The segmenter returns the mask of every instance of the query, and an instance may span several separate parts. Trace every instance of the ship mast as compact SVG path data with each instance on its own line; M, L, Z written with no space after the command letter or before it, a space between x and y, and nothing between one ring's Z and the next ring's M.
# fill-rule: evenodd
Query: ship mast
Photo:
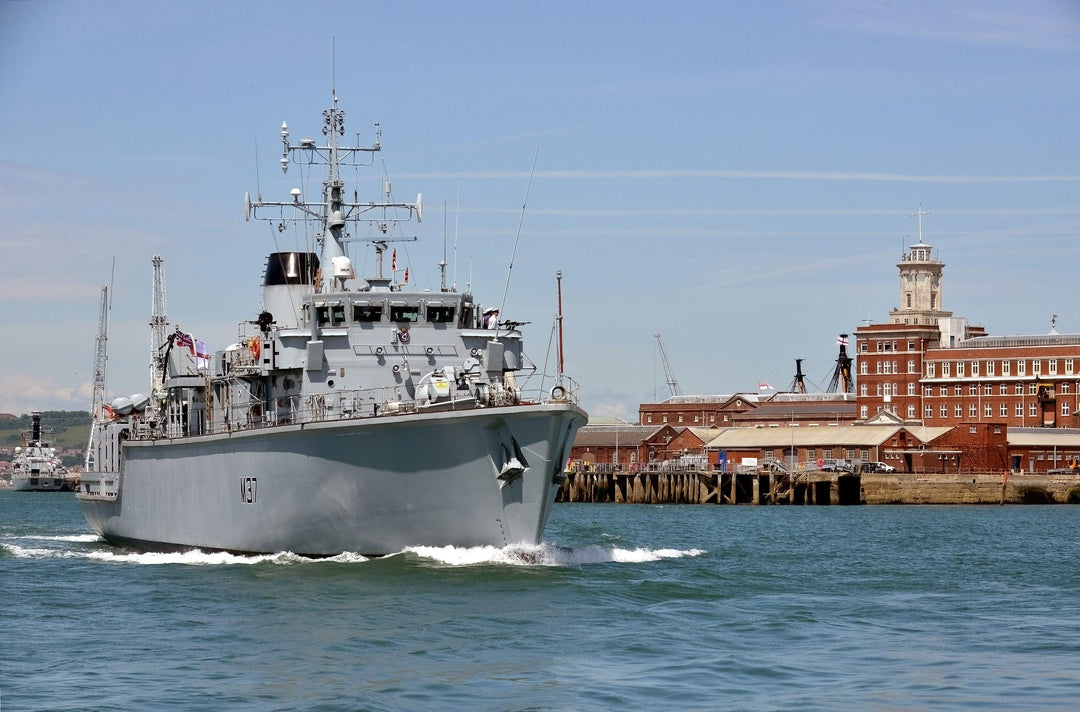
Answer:
M163 349L167 342L166 326L167 322L165 280L163 265L164 261L160 255L155 255L152 260L153 267L152 310L150 322L151 330L151 393L156 401L163 387L164 377Z
M342 166L364 167L373 165L375 153L381 151L381 128L375 123L375 142L369 146L344 146L339 142L345 131L345 112L339 108L336 92L332 90L332 106L323 112L324 122L323 133L327 140L325 145L319 146L313 138L303 138L297 143L291 143L288 124L283 122L280 133L283 149L280 163L284 174L291 165L305 166L320 163L328 166L327 178L323 184L323 194L321 202L307 202L299 188L291 190L292 202L263 201L261 196L253 203L249 194L245 196L247 219L255 218L275 222L280 232L288 224L314 219L324 226L318 241L321 248L322 291L332 291L336 278L343 287L345 279L352 278L352 268L343 244L349 239L345 229L348 221L365 219L375 224L381 236L370 240L376 245L377 263L377 278L367 280L371 288L389 288L390 279L382 277L382 256L386 242L394 241L387 237L391 225L409 220L414 214L418 223L423 217L422 196L418 194L415 204L391 201L391 187L388 180L385 185L386 200L381 202L360 202L354 197L353 201L346 200L341 171ZM276 215L259 216L259 209L278 208ZM390 213L393 208L407 210L407 216L399 217ZM380 214L363 217L367 213L378 210Z

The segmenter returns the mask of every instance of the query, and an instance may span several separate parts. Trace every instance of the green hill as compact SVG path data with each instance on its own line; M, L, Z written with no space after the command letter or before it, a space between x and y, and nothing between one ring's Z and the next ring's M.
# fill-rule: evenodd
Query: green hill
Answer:
M89 411L43 411L41 415L42 431L42 438L55 448L85 448L90 431L91 417ZM22 433L29 432L32 426L31 415L25 414L14 418L0 419L0 447L14 447L20 445Z

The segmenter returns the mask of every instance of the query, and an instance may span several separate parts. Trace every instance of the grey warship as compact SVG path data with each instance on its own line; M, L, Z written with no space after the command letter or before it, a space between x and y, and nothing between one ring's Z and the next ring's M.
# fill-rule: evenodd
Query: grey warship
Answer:
M104 385L95 388L94 418L83 475L76 496L91 529L113 544L148 551L197 549L243 553L291 552L306 556L387 555L412 546L503 547L540 542L575 434L586 419L575 382L561 371L545 376L525 355L520 323L503 321L466 291L447 285L445 256L439 291L410 289L407 270L398 270L393 245L402 223L423 220L422 202L396 202L387 179L379 200L367 203L347 197L341 169L373 166L382 141L378 126L371 146L342 146L346 122L335 91L324 114L323 141L306 138L293 143L286 123L281 128L283 168L320 166L327 172L319 198L308 201L299 188L281 203L245 198L246 218L268 220L279 231L295 225L316 236L309 251L274 252L266 259L261 312L239 326L237 342L212 354L179 328L167 334L163 313L154 312L149 392L103 402ZM355 245L373 252L373 275L357 279L349 251ZM105 370L99 333L98 373Z

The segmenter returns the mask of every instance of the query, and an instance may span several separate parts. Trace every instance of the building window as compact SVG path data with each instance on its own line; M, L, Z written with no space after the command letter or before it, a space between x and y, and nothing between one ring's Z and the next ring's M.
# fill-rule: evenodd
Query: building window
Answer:
M993 389L992 384L985 384L984 389L984 394L988 396L992 395L992 393Z
M1038 405L1035 403L1031 403L1029 406L1029 415L1032 417L1036 417L1038 414Z
M914 405L907 405L907 419L914 419L916 416L916 409Z
M926 363L926 374L928 378L935 378L935 363Z
M971 367L970 371L972 376L975 377L979 376L979 361L972 361L970 365Z
M986 367L986 372L987 376L994 376L994 361L987 361L985 365Z
M865 419L868 417L868 406L862 405L860 408L860 418Z
M974 403L969 403L969 418L973 418L977 417L977 405Z
M1017 376L1024 376L1026 373L1026 362L1023 360L1019 360L1016 362L1017 370Z
M1073 372L1074 368L1074 359L1070 358L1065 360L1065 374L1070 376Z
M1067 382L1062 382L1060 385L1062 395L1070 393L1070 384Z
M907 373L914 374L918 373L915 360L909 359L907 363Z
M1032 373L1035 375L1041 375L1041 365L1042 363L1040 359L1033 359L1032 364Z
M958 385L954 385L954 395L958 397L962 395L962 386Z
M882 362L878 361L875 365L875 370L878 375L882 374Z
M1014 385L1014 391L1015 395L1023 395L1023 385L1019 383Z
M969 387L969 396L978 396L978 385L972 383Z
M913 382L909 382L907 385L907 396L916 396L916 384Z
M883 394L883 384L879 383L876 385L877 391L876 395L880 398Z
M1004 402L1000 404L999 411L999 417L1008 417L1008 405Z
M931 386L924 386L924 390L923 392L925 397L931 397L933 393L933 390Z
M941 418L948 418L948 407L946 404L942 404L939 410Z
M868 375L868 363L865 359L860 362L860 375Z
M957 403L954 407L954 416L957 418L963 418L963 408L961 404Z
M1056 375L1058 368L1058 363L1057 359L1049 359L1048 362L1048 371L1049 375Z
M678 423L682 423L683 421L683 415L680 413L678 416Z
M1007 385L1005 384L1000 384L999 389L999 395L1003 396L1007 395Z
M1005 360L1001 361L1001 366L1002 376L1010 376L1010 362Z
M932 414L933 410L931 405L926 405L924 408L924 418L928 419L932 418Z
M986 417L992 417L993 410L992 408L992 404L988 402L984 407L984 413Z
M1016 417L1021 418L1023 417L1023 404L1019 402L1016 402L1014 412Z
M965 364L962 362L956 362L956 375L961 378L965 376Z
M651 414L647 414L646 419L647 417L647 424L652 424L652 414L650 413Z
M1070 403L1062 401L1061 414L1063 416L1070 416Z
M1035 382L1028 385L1028 393L1031 395L1037 395L1038 390L1038 386Z
M892 371L891 370L891 362L887 361L883 361L883 369L882 373L884 374L891 375Z
M868 397L868 385L865 383L860 384L860 397Z
M859 349L860 353L868 353L868 342L865 340L859 340Z
M913 341L908 341L907 344L907 350L910 351L914 351L915 349L915 342Z
M884 390L883 395L886 397L890 397L892 394L892 388L891 384L886 383L884 386Z
M948 395L948 390L947 386L940 386L939 389L939 396L944 397Z
M948 362L942 362L942 377L946 378L950 377L951 373L951 364Z

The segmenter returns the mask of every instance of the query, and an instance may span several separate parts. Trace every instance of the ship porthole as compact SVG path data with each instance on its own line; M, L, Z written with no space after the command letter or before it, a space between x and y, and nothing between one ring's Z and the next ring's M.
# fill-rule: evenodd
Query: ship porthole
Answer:
M327 381L327 386L330 388L334 388L335 384L335 380L331 379Z

